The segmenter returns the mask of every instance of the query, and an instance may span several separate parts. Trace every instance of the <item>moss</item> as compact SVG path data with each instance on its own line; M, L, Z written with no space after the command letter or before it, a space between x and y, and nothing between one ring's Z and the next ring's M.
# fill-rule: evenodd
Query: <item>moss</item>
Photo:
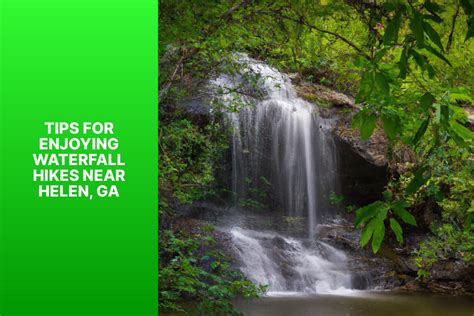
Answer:
M318 95L311 93L303 93L302 96L303 99L309 102L314 103L318 106L324 108L331 108L333 107L332 103L319 97L318 96Z

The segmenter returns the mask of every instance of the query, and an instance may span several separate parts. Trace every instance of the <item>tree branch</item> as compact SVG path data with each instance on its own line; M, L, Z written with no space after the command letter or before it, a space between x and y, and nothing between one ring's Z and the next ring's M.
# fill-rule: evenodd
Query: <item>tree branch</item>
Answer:
M351 47L367 59L370 60L370 56L355 44L346 38L341 35L334 32L328 30L322 29L314 25L307 22L302 18L303 19L298 19L285 15L278 11L260 11L260 13L274 15L287 20L303 25L309 28L310 29L317 31L321 33L328 34L342 41Z
M448 54L451 47L454 33L455 29L456 22L459 12L460 5L458 3L455 14L453 15L452 22L452 26L448 39L446 46L446 51Z

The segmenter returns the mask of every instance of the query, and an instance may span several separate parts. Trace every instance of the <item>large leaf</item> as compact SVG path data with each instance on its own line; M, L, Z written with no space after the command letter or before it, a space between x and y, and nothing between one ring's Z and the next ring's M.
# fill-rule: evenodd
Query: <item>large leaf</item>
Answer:
M380 248L384 238L385 234L385 228L384 221L378 220L376 220L373 234L372 239L372 249L374 253L377 253Z
M466 41L472 37L474 37L474 16L471 15L470 19L469 17L467 23L468 25L466 34L465 38L465 42Z
M397 201L397 202L391 205L391 208L398 217L404 221L404 222L413 226L417 225L415 217L410 213L406 210L407 204L403 201Z
M431 172L428 166L425 166L420 168L414 173L414 177L409 184L406 189L406 195L410 195L414 193L423 185L429 180L431 176Z
M375 75L375 84L380 91L384 94L388 95L390 89L389 84L386 78L382 73L378 72Z
M461 0L460 2L467 17L467 30L465 38L466 42L469 38L474 37L474 4L472 0Z
M449 125L449 117L450 117L448 105L444 104L440 106L440 120L441 124L448 128Z
M383 40L385 45L389 45L396 44L398 40L398 35L401 23L401 10L398 10L391 22L387 25L384 36Z
M396 219L392 218L390 220L390 226L392 230L395 234L397 241L401 244L403 244L403 231L400 225Z
M464 140L470 140L474 139L474 133L472 133L469 129L455 121L452 121L451 124L450 124L453 131Z
M364 247L368 242L371 238L373 234L375 228L375 224L377 220L378 219L372 219L364 228L361 234L360 243L361 247Z
M436 50L436 49L429 45L425 45L424 48L442 60L452 67L452 65L446 57L441 53Z
M427 92L420 98L420 105L425 111L429 109L429 108L433 103L435 100L434 96L431 93Z
M390 115L384 114L382 117L384 131L388 138L392 140L395 139L399 131L400 122L399 117L398 117L394 115Z
M438 46L441 50L442 51L444 51L444 48L439 35L434 29L428 22L424 21L423 24L423 28L426 33L433 43Z
M425 56L418 53L417 51L413 50L412 49L412 53L411 51L413 57L420 68L420 69L424 71L426 68L426 66L428 63Z
M419 141L421 138L425 133L429 124L429 118L428 118L423 121L416 133L413 139L413 144L416 145Z
M431 13L434 14L436 14L444 12L444 11L443 7L442 7L436 3L432 2L428 0L426 0L423 6Z
M408 64L408 53L407 48L404 48L401 54L400 59L398 63L399 69L399 77L403 79L405 79L407 74Z
M423 21L423 17L420 13L416 12L415 12L413 17L410 21L410 27L415 38L417 42L417 46L421 48L422 47L424 46L424 40Z
M370 95L372 91L374 83L374 72L369 70L370 71L365 72L362 79L361 80L358 93L356 97L356 102L358 103L362 102L367 99Z
M360 208L356 211L356 216L354 224L356 228L357 227L366 222L372 218L377 215L384 205L382 201L377 201L375 202L370 204L364 207Z
M472 0L460 0L460 2L466 15L469 16L473 13L474 9L474 4L473 6Z
M351 127L356 129L360 129L362 125L365 115L367 115L365 110L362 110L353 116L351 123Z
M367 140L372 134L374 130L376 125L377 117L375 114L370 114L364 118L362 124L360 128L360 136L362 140Z

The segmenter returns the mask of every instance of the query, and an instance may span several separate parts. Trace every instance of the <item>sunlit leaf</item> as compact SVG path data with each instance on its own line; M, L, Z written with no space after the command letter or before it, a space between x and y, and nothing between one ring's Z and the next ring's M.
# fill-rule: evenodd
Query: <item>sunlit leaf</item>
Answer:
M379 201L377 201L364 207L360 208L356 211L356 216L354 224L356 228L357 227L366 222L378 214L378 213L383 206L383 202Z
M451 127L456 134L465 140L470 140L474 139L474 133L472 133L469 129L455 121L452 121L450 125L451 125Z

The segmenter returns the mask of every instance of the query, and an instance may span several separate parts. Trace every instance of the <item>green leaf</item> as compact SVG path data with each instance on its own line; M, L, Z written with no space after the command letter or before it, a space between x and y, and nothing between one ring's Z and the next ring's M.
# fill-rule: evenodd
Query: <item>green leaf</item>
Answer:
M396 44L398 40L398 35L401 23L401 10L399 10L395 15L392 21L387 25L384 36L383 41L385 45L389 45Z
M447 127L449 124L449 117L450 117L449 113L449 109L447 105L445 104L444 104L440 106L440 115L441 113L440 120L441 124Z
M377 219L372 219L364 228L361 234L360 241L361 248L362 247L364 247L368 242L371 238L373 234L375 228L375 224L377 221Z
M429 12L434 13L441 13L445 10L443 8L436 3L434 3L428 0L426 0L424 4L424 6Z
M444 22L442 18L438 15L436 14L428 14L423 16L427 19L429 19L439 24Z
M415 12L413 17L410 21L410 27L415 38L417 42L417 46L421 48L422 47L424 46L424 42L423 21L423 17L420 13L416 12Z
M467 17L467 30L465 38L466 42L469 38L474 37L474 14L473 16L474 10L474 4L472 0L461 0L460 2Z
M414 177L409 184L406 189L406 195L410 195L414 193L423 185L429 180L431 176L431 172L428 166L424 166L416 171L414 174Z
M452 67L452 65L446 57L442 54L436 50L436 49L429 45L425 45L424 48L439 58L444 61L450 66Z
M382 93L388 95L389 93L390 88L387 80L383 74L379 72L375 74L375 84Z
M449 97L452 102L456 102L457 100L464 101L471 103L474 103L474 101L468 94L464 93L459 93L453 92L455 93L450 93Z
M390 220L390 226L392 230L395 234L397 241L401 244L403 244L403 231L399 223L396 219L392 218Z
M435 100L435 98L431 93L427 92L419 99L420 105L425 111L428 110Z
M369 97L372 91L372 90L374 83L374 72L370 70L366 72L361 80L359 89L358 93L356 97L356 102L359 103L363 101Z
M473 6L472 1L473 0L460 0L460 2L466 15L469 16L470 16L473 11L474 4Z
M384 48L380 50L375 54L373 61L374 63L378 63L385 55L387 51L387 48Z
M408 55L407 48L404 48L401 54L400 59L398 63L399 67L399 77L403 79L405 79L407 74L408 60Z
M424 120L420 126L415 135L412 142L415 146L418 143L421 138L425 133L429 124L429 118L428 118Z
M356 216L354 224L356 228L357 227L358 227L372 218L377 215L380 210L384 205L382 201L377 201L375 202L370 204L364 207L360 208L356 211Z
M468 27L467 28L466 36L465 37L465 41L466 41L472 37L474 37L474 16L472 16L468 19L467 23Z
M374 113L365 117L360 128L360 136L362 140L367 140L372 134L374 130L376 125L377 117Z
M379 250L383 241L385 234L385 227L384 222L380 220L376 220L372 240L372 249L374 253L377 253Z
M388 138L392 140L395 139L399 131L399 126L400 122L399 117L392 115L388 115L384 114L386 115L382 115L382 119L384 131Z
M437 4L430 1L425 1L424 5L425 9L431 13L428 17L429 18L438 23L442 23L443 21L441 17L437 14L444 12L444 9L440 6Z
M360 129L360 128L362 125L364 118L365 114L366 116L366 112L365 110L361 110L353 116L351 123L351 127L353 128Z
M405 209L407 206L405 201L399 201L391 205L391 208L398 217L404 221L404 222L413 226L417 225L415 217Z
M438 46L441 50L442 51L444 51L444 48L439 35L436 31L428 22L424 21L423 24L423 28L426 33L433 43Z
M413 50L412 51L412 55L414 58L416 62L420 68L420 69L424 71L426 67L427 64L426 57L418 53L417 51Z
M452 130L460 137L465 140L470 140L474 139L474 133L472 133L469 129L464 126L460 124L456 121L452 121L450 125L451 125Z

